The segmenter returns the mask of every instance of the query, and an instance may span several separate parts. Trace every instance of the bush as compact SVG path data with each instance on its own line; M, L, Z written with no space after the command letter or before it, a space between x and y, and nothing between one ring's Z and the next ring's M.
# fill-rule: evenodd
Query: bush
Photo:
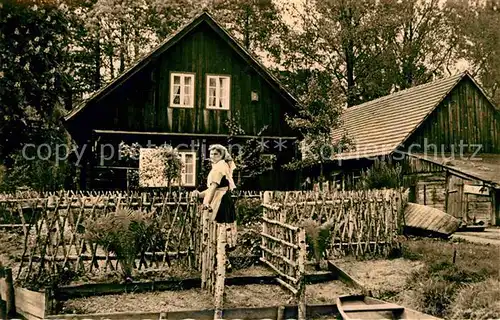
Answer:
M257 198L240 198L235 202L235 206L237 219L237 224L242 226L254 223L259 222L262 215L261 200Z
M454 300L456 292L458 288L457 284L447 281L433 279L429 279L421 285L420 290L420 294L422 301L422 305L421 307L423 312L439 317L445 317L448 308Z
M391 189L397 189L403 186L403 182L402 167L398 164L393 165L390 161L378 160L374 162L372 167L361 173L361 178L359 183L359 187L366 190L375 189L382 189L386 188Z
M455 301L451 304L449 314L452 319L500 319L500 304L498 300L500 296L500 281L495 279L489 279L489 280L482 282L465 286L457 293Z
M126 278L131 278L135 260L138 254L142 253L148 250L156 251L164 243L163 234L160 221L153 217L153 213L146 213L124 209L118 209L116 212L104 217L100 217L94 220L90 220L85 223L85 237L89 240L100 245L116 255L122 269L123 276Z

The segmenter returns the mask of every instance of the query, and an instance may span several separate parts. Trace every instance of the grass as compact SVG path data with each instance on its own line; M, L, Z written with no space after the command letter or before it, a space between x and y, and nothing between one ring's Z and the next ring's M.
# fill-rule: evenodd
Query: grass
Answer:
M421 270L412 273L406 283L403 298L402 304L410 305L423 312L439 317L454 319L470 319L495 318L500 317L500 277L498 268L500 260L500 248L496 246L471 243L463 241L451 241L431 239L411 239L404 242L401 251L404 258L412 260L419 260L425 263L425 267Z

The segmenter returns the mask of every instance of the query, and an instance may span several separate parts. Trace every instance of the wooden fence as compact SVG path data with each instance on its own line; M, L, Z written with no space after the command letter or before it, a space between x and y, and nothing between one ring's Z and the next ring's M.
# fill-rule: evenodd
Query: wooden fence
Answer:
M275 210L280 222L291 225L304 227L309 238L314 241L323 241L323 243L314 242L318 249L325 248L321 254L328 258L350 254L361 256L368 254L387 254L395 243L397 235L401 233L404 223L404 216L403 211L409 195L401 190L372 190L370 191L349 191L328 193L324 192L275 192L270 204Z
M305 319L306 313L305 284L305 266L307 251L305 229L286 223L285 211L281 210L278 206L268 205L269 199L265 198L263 205L262 230L261 234L262 242L260 247L262 255L260 260L278 274L277 280L280 284L293 293L297 301L298 307L298 319Z
M126 208L138 210L159 220L165 232L164 244L159 248L157 243L142 249L133 266L137 268L161 268L170 257L186 256L190 265L195 267L194 248L199 220L195 218L197 205L188 193L152 194L126 194L100 193L95 196L67 193L63 195L55 195L45 198L13 199L0 201L0 208L4 218L10 213L10 224L23 228L24 244L22 259L18 274L18 279L27 279L39 277L43 274L54 275L69 269L75 272L93 272L119 269L118 258L107 249L87 239L85 229L89 223L108 216L118 208Z
M201 274L201 287L210 291L214 298L214 319L223 319L222 311L223 311L226 263L226 230L224 224L217 223L210 218L212 212L202 211L200 215L202 235L199 246L197 245L198 250L197 255L199 258L199 263Z

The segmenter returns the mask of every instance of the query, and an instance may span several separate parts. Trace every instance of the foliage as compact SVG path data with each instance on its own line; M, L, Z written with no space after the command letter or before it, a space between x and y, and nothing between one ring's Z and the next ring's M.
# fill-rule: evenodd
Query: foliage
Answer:
M335 89L336 95L344 98L348 107L369 101L392 92L426 82L433 76L438 75L452 63L452 53L457 44L455 34L450 32L448 13L441 9L437 0L426 1L418 0L391 1L378 1L374 0L350 1L336 0L330 1L313 0L305 2L302 8L287 3L284 10L295 22L280 35L284 45L279 58L282 67L294 73L302 69L311 70L318 70L331 76L331 84Z
M243 226L254 223L261 220L260 219L262 211L261 206L260 208L261 201L260 199L244 198L239 198L235 203L237 223L238 226Z
M139 187L139 183L143 182L146 187L154 187L161 186L170 188L175 181L180 181L180 176L184 165L178 151L169 145L162 145L149 150L150 152L141 158L145 162L141 164L140 170L130 169L127 177L130 188L135 188ZM119 146L120 154L120 158L123 158L128 165L137 168L139 165L138 161L141 153L140 148L140 144L136 143L129 145L122 141Z
M500 306L498 303L498 298L500 295L500 280L489 279L482 282L470 284L465 286L458 291L456 295L456 299L452 302L449 308L450 319L496 319L500 318Z
M319 268L321 262L325 259L323 258L326 254L326 250L328 247L331 240L331 232L334 225L331 221L328 221L321 223L315 220L309 218L304 220L301 225L304 229L306 234L306 241L309 249L309 258L313 257L316 262L316 267Z
M107 216L99 217L94 220L89 220L85 222L85 238L92 242L96 243L116 254L117 258L121 265L124 278L131 278L135 260L139 254L146 252L147 250L156 251L164 250L160 245L164 244L162 225L158 218L154 218L153 213L147 213L125 209L118 209L117 211Z
M21 187L26 187L33 190L40 191L53 191L68 188L73 188L77 181L76 168L74 163L67 159L72 156L72 146L66 134L61 128L54 127L52 128L44 128L36 130L30 135L31 143L27 144L22 148L15 150L7 157L5 161L8 165L5 170L4 177L0 182L0 190L7 192L12 192Z
M476 311L472 306L479 306L477 311L481 314L494 314L500 312L499 307L488 308L496 298L497 290L491 287L479 296L475 294L479 288L484 289L486 283L498 283L498 250L493 246L486 246L479 244L460 242L456 243L444 240L422 239L406 241L403 246L403 256L425 261L424 269L413 272L407 282L405 291L413 293L412 302L418 310L440 317L455 318L472 318ZM454 251L456 251L456 261L453 262Z
M452 20L453 33L461 36L458 39L458 58L465 59L470 65L469 69L472 75L476 77L480 81L486 92L493 99L497 106L500 105L500 49L498 45L500 41L500 8L498 0L488 0L484 1L470 0L450 1L445 4L452 13L453 11Z
M0 3L0 58L2 62L0 73L0 136L5 137L0 144L0 160L4 161L7 156L27 142L37 129L49 126L57 125L58 113L57 107L65 104L68 98L70 73L64 68L67 60L66 48L69 42L68 22L64 9L50 2L8 0Z
M316 165L320 165L320 178L323 179L323 167L325 163L331 160L333 155L350 148L350 141L346 133L334 139L330 130L338 129L341 125L340 118L342 111L341 102L336 99L333 88L321 80L321 73L311 73L307 78L308 82L301 99L303 106L297 116L287 116L286 121L292 128L301 132L304 137L301 147L302 155L302 159L295 159L283 167L289 170L297 170Z
M276 4L271 0L212 0L209 4L209 8L213 13L215 18L223 24L226 28L235 38L239 40L246 49L254 53L263 55L268 54L275 56L279 55L281 46L276 35L285 27Z
M360 188L365 190L376 189L398 189L403 186L403 179L402 168L399 163L393 164L390 160L386 161L385 159L377 159L374 163L372 167L367 169L361 173L361 178L359 184Z
M228 143L229 147L229 152L232 152L233 159L237 167L234 174L235 176L235 182L239 188L244 188L246 183L261 175L265 172L269 170L270 166L276 161L276 156L268 158L264 157L263 156L265 149L264 145L261 142L261 136L268 126L264 126L257 134L254 138L246 139L243 144L239 146L236 154L231 147L236 136L245 134L244 130L241 127L238 113L236 112L234 116L225 121L225 125L228 127L229 133Z

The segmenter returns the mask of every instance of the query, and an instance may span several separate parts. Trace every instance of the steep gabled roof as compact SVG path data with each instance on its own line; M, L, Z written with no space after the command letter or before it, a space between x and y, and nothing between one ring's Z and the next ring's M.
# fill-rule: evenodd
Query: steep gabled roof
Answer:
M388 155L405 142L410 136L426 119L460 81L467 77L484 93L472 77L466 71L456 75L440 79L391 94L347 109L342 116L343 128L334 131L332 135L333 141L338 141L345 130L355 145L356 150L345 152L335 155L334 159L344 160Z
M268 71L266 67L253 56L247 49L242 46L229 34L227 30L216 21L207 11L204 11L188 22L176 32L168 37L153 50L127 69L108 84L95 92L88 98L72 109L62 120L68 121L74 117L88 106L91 102L96 101L107 95L149 64L159 56L177 43L185 36L202 23L205 22L243 58L248 63L253 66L256 72L260 75L294 108L299 104L295 97L281 84L279 80Z

